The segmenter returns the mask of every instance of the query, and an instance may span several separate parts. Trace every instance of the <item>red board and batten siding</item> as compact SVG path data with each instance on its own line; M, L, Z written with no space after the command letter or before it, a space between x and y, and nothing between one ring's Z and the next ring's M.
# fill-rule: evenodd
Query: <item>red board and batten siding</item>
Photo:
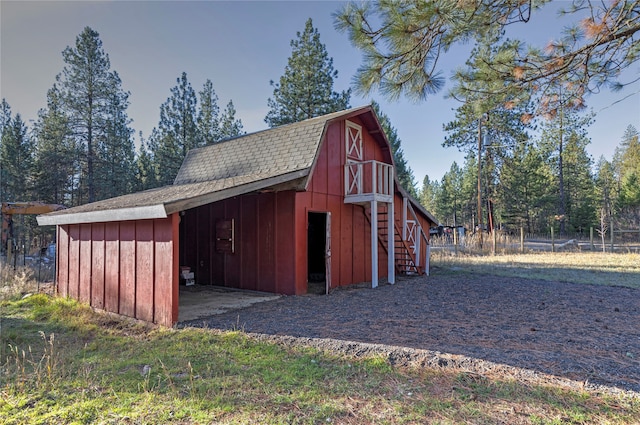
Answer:
M92 307L172 327L178 316L178 267L177 258L179 217L175 214L166 219L63 225L58 225L58 293L90 304Z
M295 273L294 222L295 191L282 191L280 192L250 193L194 208L184 212L180 227L181 247L180 264L190 267L198 284L206 284L292 295L296 293L294 277ZM234 220L234 253L225 253L216 251L216 223L220 220ZM306 266L306 245L304 261Z
M332 254L331 267L332 287L371 281L371 227L365 216L363 206L344 203L344 166L346 162L345 121L331 123L327 130L306 192L297 192L296 197L296 293L301 293L306 289L307 273L307 220L308 212L331 212L331 234ZM363 126L363 161L374 160L391 163L390 157L383 152L380 146L369 134ZM379 250L378 273L380 277L387 277L387 256L383 250ZM362 125L356 117L352 122Z

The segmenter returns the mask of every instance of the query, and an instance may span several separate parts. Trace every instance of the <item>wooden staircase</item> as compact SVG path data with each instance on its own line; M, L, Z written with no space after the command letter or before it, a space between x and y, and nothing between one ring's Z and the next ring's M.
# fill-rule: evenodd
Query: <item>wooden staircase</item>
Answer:
M394 249L394 260L396 273L407 275L420 274L425 274L424 266L418 266L414 253L414 249L409 242L402 238L402 231L394 219L394 233L393 237ZM378 206L376 228L377 226L378 243L388 255L388 247L389 239L387 223L388 215L387 204L381 202ZM363 207L365 217L371 226L371 213L370 208Z

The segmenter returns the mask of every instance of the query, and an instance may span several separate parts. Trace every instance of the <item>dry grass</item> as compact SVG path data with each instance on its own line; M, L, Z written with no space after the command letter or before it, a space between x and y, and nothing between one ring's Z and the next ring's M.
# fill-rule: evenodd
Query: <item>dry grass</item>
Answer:
M27 267L20 267L14 270L14 268L0 263L0 301L9 299L29 293L34 293L38 291L38 284L31 269Z
M486 255L471 255L460 253L456 254L446 251L434 251L431 265L450 271L459 271L544 280L640 288L640 254L630 253L571 252L543 252L522 254Z
M105 315L93 313L89 308L72 301L40 294L15 301L3 302L7 331L1 335L2 345L10 348L0 357L0 416L5 424L85 423L268 424L370 423L389 424L633 424L640 415L640 399L632 395L606 395L548 385L525 384L506 376L484 376L470 372L392 367L384 357L354 359L303 347L282 347L254 340L241 332L220 332L202 329L131 328L129 322L116 319L106 322Z

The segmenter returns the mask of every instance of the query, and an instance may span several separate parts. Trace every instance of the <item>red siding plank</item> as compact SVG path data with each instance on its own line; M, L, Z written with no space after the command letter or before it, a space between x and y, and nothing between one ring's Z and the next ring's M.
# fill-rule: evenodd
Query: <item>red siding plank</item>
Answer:
M326 150L328 159L328 177L327 193L333 195L342 196L344 189L344 166L343 155L345 155L344 133L343 129L342 122L331 124L327 132L326 140L328 141Z
M57 246L57 290L59 295L63 297L69 296L69 281L68 277L69 267L69 235L68 231L69 227L68 225L58 225Z
M211 249L211 266L212 284L220 286L225 286L225 253L218 253L215 249ZM211 236L211 244L215 243L215 230L216 221L219 220L225 219L225 207L224 202L218 202L211 205L210 209L211 219L211 227L213 232Z
M153 314L154 310L154 261L153 220L141 220L136 223L136 233L135 237L136 245L136 273L135 310L136 318L151 322L154 320Z
M241 272L241 287L248 289L255 289L258 285L257 261L258 255L258 245L256 242L255 237L257 230L257 200L259 195L255 194L248 194L241 198L242 217L238 227L240 231L236 236L241 235L245 236L236 243L242 257L243 266L239 272Z
M105 224L105 258L104 262L105 268L105 303L104 307L107 311L119 313L119 276L120 262L119 258L120 254L119 245L119 222L109 222Z
M275 292L275 213L275 196L271 193L259 195L257 212L258 234L256 242L259 248L258 253L257 271L258 275L258 286L255 290L271 292Z
M135 222L131 221L124 221L120 223L120 282L119 313L126 316L135 317L136 277L135 226Z
M171 326L177 322L179 314L179 245L179 228L180 218L178 214L174 213L171 217L171 222L172 234L171 238L172 242L172 254L171 263L172 271L171 275L172 279L171 284L172 291L171 292Z
M69 281L68 296L74 299L79 299L79 278L80 256L80 226L76 224L69 226L69 274L68 279Z
M91 260L92 264L91 271L92 288L91 295L91 305L96 308L100 309L104 309L105 285L105 225L102 223L93 223L92 228L91 240L92 246L92 256Z
M91 303L92 283L92 261L91 224L80 224L80 257L79 268L79 301L85 303Z
M352 247L354 235L353 228L353 216L352 212L353 206L349 205L345 205L342 209L343 215L342 213L340 224L340 234L339 238L340 242L340 248L337 252L340 258L339 281L333 284L337 286L353 283L353 256L352 251L354 250ZM360 207L356 207L358 210Z
M331 195L327 198L328 206L327 210L331 213L331 249L332 253L331 264L331 287L335 287L339 286L340 280L340 271L341 257L340 253L341 241L341 227L342 211L345 205L342 198L342 197Z
M295 244L294 230L295 196L293 191L281 192L276 194L277 215L276 216L276 262L275 266L276 270L276 284L275 289L277 293L292 295L296 294L294 273L295 267L295 260L293 248Z
M173 322L173 259L174 255L173 232L173 217L165 219L159 219L154 221L155 259L154 317L154 322L167 326L172 326Z
M211 284L210 279L210 251L212 243L210 221L210 209L208 205L196 208L197 212L196 218L197 222L197 234L196 238L197 250L197 259L194 270L196 283L201 284Z
M242 259L242 252L237 250L232 254L222 254L224 261L224 266L225 286L236 288L244 288L242 281L242 275L241 271L243 266ZM239 198L235 197L226 200L224 218L227 219L233 219L236 224L240 223L241 214L240 211L241 210ZM236 241L241 240L245 236L242 228L238 226L235 226L235 236Z
M307 292L307 276L308 272L307 257L307 213L310 202L311 194L308 192L297 192L295 196L295 246L293 247L295 254L295 294L302 294Z
M370 252L367 246L370 246L369 235L369 225L365 221L365 217L361 207L352 205L350 213L353 215L352 242L352 271L351 282L354 283L364 282L368 280L367 277L371 275L370 270L366 271L370 266Z

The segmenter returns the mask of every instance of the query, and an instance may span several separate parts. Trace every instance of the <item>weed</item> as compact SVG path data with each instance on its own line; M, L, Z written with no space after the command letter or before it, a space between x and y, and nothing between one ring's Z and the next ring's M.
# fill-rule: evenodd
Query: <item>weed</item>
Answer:
M13 299L21 297L27 294L32 294L37 292L39 287L37 282L34 277L33 271L29 268L25 267L20 267L14 270L14 268L5 264L0 264L0 301Z

